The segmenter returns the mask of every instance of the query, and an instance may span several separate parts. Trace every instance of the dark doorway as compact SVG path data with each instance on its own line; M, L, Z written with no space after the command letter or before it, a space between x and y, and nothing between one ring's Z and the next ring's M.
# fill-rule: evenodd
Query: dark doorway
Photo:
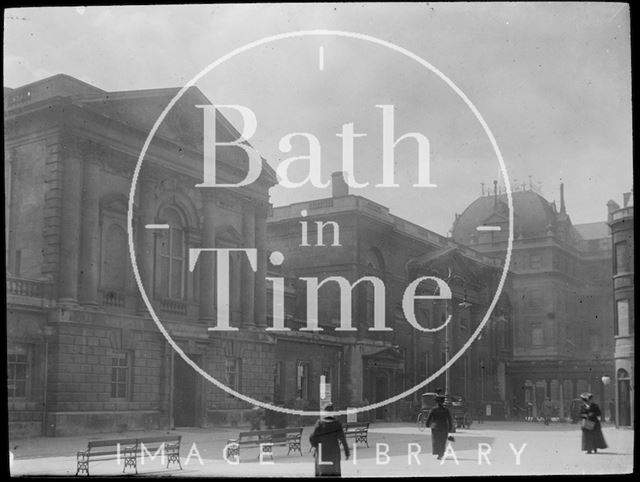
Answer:
M630 403L630 379L618 379L618 397L619 403L618 426L631 426L630 413L631 406Z
M192 427L197 425L197 413L199 405L198 401L199 391L199 386L198 382L199 376L194 369L183 360L177 353L174 357L174 369L173 378L174 382L173 397L173 405L174 427ZM196 364L200 365L200 356L196 355L188 355Z
M388 397L388 384L387 377L383 374L377 374L375 378L375 401L380 402L386 400ZM387 409L385 405L376 409L376 420L386 420L386 413Z

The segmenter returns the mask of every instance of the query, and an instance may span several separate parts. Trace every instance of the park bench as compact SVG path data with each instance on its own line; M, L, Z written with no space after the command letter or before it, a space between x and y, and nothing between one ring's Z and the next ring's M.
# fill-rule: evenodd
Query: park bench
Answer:
M287 456L292 451L298 450L302 456L301 445L302 427L295 428L288 428L256 431L240 432L238 438L228 440L226 450L227 457L240 456L240 448L246 448L259 447L262 453L273 457L273 446L288 446Z
M365 443L368 448L368 436L369 422L347 422L344 429L345 437L350 438L354 438L356 443Z
M89 466L90 462L113 460L123 461L123 474L129 466L134 469L137 475L137 458L143 457L155 458L156 454L167 458L167 469L171 463L177 463L182 469L179 457L181 435L170 435L162 436L89 441L86 450L77 452L77 467L76 476L83 473L89 476Z

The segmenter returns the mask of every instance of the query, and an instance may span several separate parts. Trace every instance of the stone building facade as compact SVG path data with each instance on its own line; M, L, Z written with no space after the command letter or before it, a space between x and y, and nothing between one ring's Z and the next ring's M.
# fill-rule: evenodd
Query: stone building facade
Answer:
M605 222L573 225L566 209L563 185L561 191L560 206L549 202L531 187L521 186L512 194L514 213L514 237L508 290L514 323L512 359L506 365L508 396L514 406L521 408L531 407L535 417L547 395L556 404L558 417L568 417L571 400L584 391L593 391L595 399L605 407L612 396L611 387L603 383L602 378L613 375L612 301L610 293L611 251L609 228ZM467 207L461 215L457 215L452 230L453 239L488 256L502 258L506 252L508 208L506 194L494 186L494 193L485 193ZM502 227L499 231L479 231L475 228L482 225Z
M170 110L151 142L140 171L133 201L132 231L138 272L158 319L185 356L203 372L246 396L314 411L321 403L321 378L326 397L340 408L363 406L403 393L436 372L475 332L495 294L505 257L505 232L477 232L480 224L505 225L505 195L482 196L457 218L450 239L392 215L387 208L368 199L350 194L341 174L333 175L333 197L274 208L269 205L269 191L277 179L265 161L258 181L240 188L203 188L203 124L202 106L210 101L193 87ZM148 132L178 89L107 92L63 74L14 89L5 88L5 150L8 408L11 435L53 435L138 429L244 424L251 406L202 378L165 339L140 296L129 257L127 212L133 172ZM560 210L533 191L514 192L516 223L512 266L498 303L479 338L449 369L450 391L483 411L488 403L493 418L503 418L511 399L537 407L546 394L558 402L561 415L578 392L591 389L600 401L613 397L599 380L613 373L613 307L610 294L611 248L607 224L572 225L562 199ZM190 248L257 248L256 270L241 252L229 255L229 319L239 331L209 331L218 324L216 266L212 255L201 254L193 270L188 266ZM418 324L434 329L451 314L448 329L425 333L408 324L402 309L403 292L412 281L426 275L446 280L452 291L451 301L417 300L414 305ZM333 280L318 289L318 331L307 331L309 300L307 279L341 276L350 283L367 276L380 278L383 298L372 283L360 282L352 291L351 306L342 306L339 285ZM395 403L361 415L372 420L414 420L421 392L446 386L443 373L429 385ZM224 182L236 182L246 175L249 162L240 149L220 149L217 176ZM235 141L240 134L218 113L215 138ZM388 331L371 331L380 302ZM346 310L351 314L354 331L336 331ZM270 331L277 310L283 311L286 330ZM423 282L417 294L432 295L437 287Z
M609 223L612 233L613 261L613 272L614 322L613 334L615 338L615 398L616 426L634 426L634 382L635 378L634 359L634 220L632 191L624 194L622 207L613 201L609 201L608 205L609 213Z
M133 171L150 128L179 89L107 92L66 75L60 75L4 92L5 150L8 392L9 426L11 435L66 435L75 433L242 422L247 404L206 382L170 347L151 318L138 292L128 255L127 210ZM133 233L140 276L159 319L178 346L201 369L222 382L250 396L262 398L271 390L262 382L272 377L275 343L263 330L266 323L266 222L269 205L268 189L276 183L273 171L265 163L259 180L243 188L197 188L203 177L203 116L195 106L210 103L198 89L188 90L164 120L149 147L138 180L133 209ZM214 257L202 255L193 272L187 266L189 248L254 247L258 249L257 272L253 271L245 257L230 255L230 282L233 286L230 304L231 325L243 328L240 332L212 332L207 329L216 321ZM243 177L249 162L235 150L218 152L218 179L231 183ZM219 140L235 140L240 134L219 115L215 133ZM168 229L145 229L148 224L165 224Z
M446 314L452 314L448 337L449 354L453 357L479 324L495 292L502 266L500 261L483 256L473 250L391 214L386 207L360 196L350 195L341 173L333 173L332 197L273 208L268 224L269 250L282 252L284 260L276 272L287 279L285 305L288 325L294 329L286 334L276 333L276 359L283 382L276 385L275 399L287 402L298 395L310 406L318 405L321 375L331 382L332 402L342 408L355 407L380 402L410 389L437 371L446 361L445 330L426 333L415 328L406 321L402 306L403 292L412 281L423 276L434 276L447 281L452 291L452 301L417 300L414 307L418 324L431 329L440 326ZM493 400L501 409L504 398L504 364L510 352L511 329L509 305L506 295L502 298L482 336L450 370L450 393L464 396L470 404ZM352 316L354 331L335 331L343 315L342 297L337 281L327 281L318 292L319 325L324 331L312 333L299 331L307 321L307 286L302 278L316 278L320 281L340 275L351 284L364 277L374 276L383 281L382 297L369 281L362 281L353 287L351 305L345 303ZM414 420L421 393L445 387L445 376L441 375L429 385L395 403L368 412L365 416L373 420ZM377 299L382 301L387 331L373 331ZM419 287L419 294L434 294L436 287L425 281ZM301 379L310 380L310 388L304 387Z

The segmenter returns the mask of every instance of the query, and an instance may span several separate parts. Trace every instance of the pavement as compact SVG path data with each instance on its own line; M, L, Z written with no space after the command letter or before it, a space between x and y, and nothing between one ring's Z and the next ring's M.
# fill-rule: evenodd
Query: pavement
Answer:
M369 429L369 447L358 445L350 460L342 460L342 476L347 477L410 477L441 476L605 474L633 473L634 430L604 426L603 433L609 447L591 455L581 452L581 431L578 425L563 423L552 424L494 421L474 424L470 429L459 429L443 460L439 462L432 453L429 431L419 431L415 425L404 423L374 423ZM260 460L258 448L243 449L239 463L223 459L223 450L227 440L236 436L241 429L210 429L188 428L167 432L163 430L50 438L44 437L10 440L10 447L13 457L11 476L74 476L76 469L76 452L85 448L88 440L150 436L176 432L183 435L181 453L182 471L175 464L166 470L159 457L138 464L139 476L218 477L308 477L314 474L314 462L307 441L313 427L305 427L303 434L303 455L287 453L287 447L274 447L274 460ZM122 467L115 460L91 463L91 475L122 476Z

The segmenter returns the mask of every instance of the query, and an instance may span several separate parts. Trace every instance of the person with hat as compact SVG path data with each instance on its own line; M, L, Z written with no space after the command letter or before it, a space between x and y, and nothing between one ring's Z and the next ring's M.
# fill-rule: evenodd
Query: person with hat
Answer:
M553 402L551 401L550 397L546 396L544 401L542 405L542 414L544 421L544 425L549 425L552 414L553 414L554 408Z
M590 393L584 393L579 396L583 402L580 412L580 416L582 419L582 450L588 454L597 453L597 449L603 449L608 447L602 433L600 420L601 412L599 406L592 400L594 396Z
M445 396L438 394L435 398L436 406L431 409L427 418L426 426L431 428L432 450L432 454L437 456L438 460L442 459L445 451L448 435L453 429L452 419L449 410L444 406Z
M315 476L341 476L341 464L340 443L344 447L345 457L348 461L350 454L350 450L348 446L341 422L331 415L334 410L333 405L327 405L323 410L327 414L318 420L310 437L310 442L314 450L315 466Z

